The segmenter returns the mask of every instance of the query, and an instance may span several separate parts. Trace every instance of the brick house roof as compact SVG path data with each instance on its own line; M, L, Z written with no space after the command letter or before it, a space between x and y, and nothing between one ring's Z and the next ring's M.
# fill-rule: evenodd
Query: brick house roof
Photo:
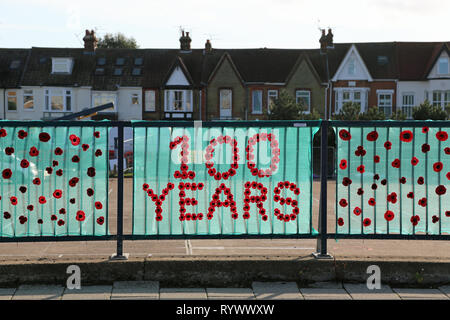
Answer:
M301 56L307 56L322 82L327 82L326 67L326 56L320 53L320 49L214 49L209 53L205 53L204 49L193 49L185 53L177 49L97 49L94 54L89 54L82 48L42 48L34 47L30 49L0 49L0 86L5 87L32 86L87 86L97 90L113 91L121 87L162 88L171 68L177 60L182 64L196 88L204 86L224 54L227 53L244 81L250 83L284 83ZM354 43L373 79L424 80L442 50L449 50L449 42L382 42L378 43ZM334 49L328 50L329 78L333 77L353 43L334 43ZM74 59L72 74L51 74L52 57L70 57ZM18 68L10 69L12 60L18 60ZM117 58L124 58L123 65L117 65ZM120 75L115 75L115 70L119 68L123 69ZM135 58L143 59L141 64L136 64ZM99 58L104 58L104 64L99 65Z
M27 61L29 50L25 49L0 49L0 86L3 88L17 88L20 84L23 71Z

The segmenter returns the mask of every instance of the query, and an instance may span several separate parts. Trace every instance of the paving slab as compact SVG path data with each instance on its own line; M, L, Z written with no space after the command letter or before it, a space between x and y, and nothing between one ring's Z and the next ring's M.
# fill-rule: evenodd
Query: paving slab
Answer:
M300 291L303 296L305 300L351 300L351 296L342 288L338 289L334 288L300 288Z
M159 281L116 281L113 285L112 293L111 298L113 300L119 299L136 300L152 300L159 299Z
M397 293L403 301L404 300L447 300L450 298L444 294L444 293L437 289L426 289L406 288L393 288L393 291Z
M206 291L208 299L215 300L254 300L255 296L251 288L207 288Z
M202 288L161 288L160 291L160 299L163 300L192 300L207 299L206 289Z
M64 290L63 286L53 285L22 285L18 287L18 288L12 298L12 300L61 300Z
M450 298L450 285L445 285L447 286L442 286L438 288L441 292L443 292L446 296Z
M0 300L11 300L16 290L16 288L0 288Z
M381 285L381 289L376 289L370 290L365 283L352 284L348 283L344 283L344 288L350 295L354 300L400 300L400 297L387 285Z
M340 282L333 282L329 281L331 282L315 282L308 285L308 287L313 288L334 289L342 289L343 287L342 283Z
M83 286L79 289L71 289L65 288L62 298L62 300L110 300L111 298L112 286L111 285L107 286Z
M299 300L303 299L303 298L295 282L252 282L252 288L256 299L263 300L279 299L288 300Z

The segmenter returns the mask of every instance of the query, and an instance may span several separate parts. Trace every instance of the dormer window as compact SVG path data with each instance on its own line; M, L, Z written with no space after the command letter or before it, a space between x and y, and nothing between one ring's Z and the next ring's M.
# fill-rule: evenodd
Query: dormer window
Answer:
M378 55L377 60L378 65L382 66L387 65L389 61L387 56L379 56Z
M133 76L137 76L141 75L141 68L133 68L132 73Z
M97 63L97 65L101 66L105 65L106 61L107 60L103 57L99 57L101 58L98 58Z
M18 69L20 65L20 60L13 60L10 65L10 69Z
M442 75L447 74L449 74L449 59L444 57L442 58L440 58L438 62L438 74Z
M71 58L52 58L52 73L57 74L71 74L72 69L73 65L73 59Z
M117 58L116 61L116 65L120 66L124 65L125 61L125 59L123 58Z

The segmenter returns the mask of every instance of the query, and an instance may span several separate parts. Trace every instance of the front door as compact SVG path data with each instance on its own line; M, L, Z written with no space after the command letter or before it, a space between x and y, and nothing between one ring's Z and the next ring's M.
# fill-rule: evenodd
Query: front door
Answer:
M220 111L220 119L231 119L232 117L232 90L230 89L221 89L220 92L220 107L219 105Z

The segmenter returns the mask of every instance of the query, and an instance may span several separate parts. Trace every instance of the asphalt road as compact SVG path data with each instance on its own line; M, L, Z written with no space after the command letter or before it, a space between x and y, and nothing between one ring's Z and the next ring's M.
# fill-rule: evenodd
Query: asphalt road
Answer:
M145 257L150 254L154 256L187 256L191 255L204 256L307 256L314 252L316 247L316 240L261 239L241 240L230 240L156 240L124 241L124 252L133 257ZM329 253L335 257L344 258L382 258L389 259L450 260L450 243L446 241L406 240L337 240L329 239L328 244ZM59 259L78 257L98 259L107 258L116 251L116 241L102 241L80 242L71 242L19 243L0 243L0 261L22 260ZM132 179L124 179L124 234L131 234ZM117 192L117 184L116 179L111 179L109 184L110 188L110 232L114 235L116 230L115 207ZM335 198L334 187L334 181L329 181L328 212L329 217L328 230L333 233L335 228L334 211ZM319 181L314 183L313 210L313 221L317 221L319 198ZM317 229L317 222L312 225Z

